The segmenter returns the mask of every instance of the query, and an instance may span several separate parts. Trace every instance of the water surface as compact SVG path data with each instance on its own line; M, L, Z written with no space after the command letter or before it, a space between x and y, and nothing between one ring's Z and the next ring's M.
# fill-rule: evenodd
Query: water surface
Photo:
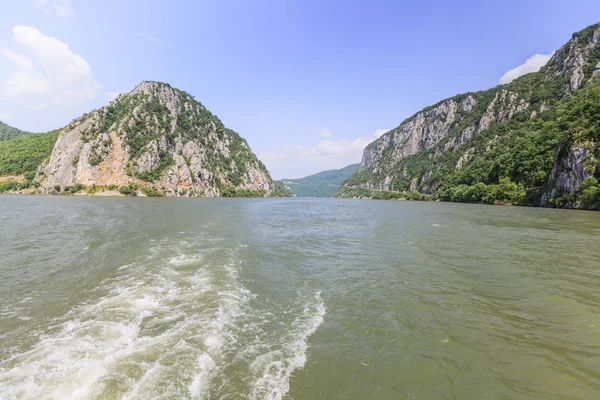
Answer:
M437 203L314 199L162 199L2 196L0 200L0 399L173 399L177 398L250 399L595 399L600 398L600 265L597 247L600 234L600 213L577 211Z

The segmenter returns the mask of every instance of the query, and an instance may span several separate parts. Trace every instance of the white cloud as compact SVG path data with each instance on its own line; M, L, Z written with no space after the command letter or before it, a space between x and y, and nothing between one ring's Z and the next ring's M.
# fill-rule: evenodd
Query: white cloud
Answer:
M534 55L528 59L522 64L508 71L500 78L499 83L504 84L508 83L519 77L528 73L535 72L545 65L554 53L548 54L539 54L534 54Z
M118 97L119 95L123 93L124 92L107 92L107 96L111 101Z
M377 139L378 138L390 130L391 129L378 129L375 131L375 135Z
M4 82L0 90L0 100L8 100L12 105L19 100L30 107L41 109L57 107L72 107L94 98L102 86L93 79L91 69L85 59L72 51L67 44L54 37L46 36L34 27L22 26L14 26L13 31L14 41L25 49L27 55L8 49L0 49L0 54L12 64L13 72Z
M319 137L326 139L332 138L333 136L332 132L328 129L324 128L320 128L318 133Z
M346 139L332 140L333 133L322 127L319 131L319 137L325 131L330 134L329 138L324 138L313 145L307 146L296 144L287 144L278 149L258 150L257 154L260 160L264 162L267 167L276 179L285 178L296 178L305 176L325 170L341 168L351 164L360 162L365 147L390 129L378 129L374 133L352 139Z
M37 6L43 9L47 12L50 12L62 18L66 18L75 14L73 9L71 6L71 0L37 0L33 3Z
M147 41L160 46L175 50L177 48L172 44L161 40L146 32L139 32L138 35L141 38Z
M12 117L12 115L10 113L0 112L0 121L7 121L11 119Z

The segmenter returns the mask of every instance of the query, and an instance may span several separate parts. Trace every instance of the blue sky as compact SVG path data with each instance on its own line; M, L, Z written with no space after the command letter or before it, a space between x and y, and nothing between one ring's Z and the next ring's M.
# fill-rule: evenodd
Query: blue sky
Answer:
M536 55L527 65L535 70L576 31L600 21L600 1L321 1L304 0L204 1L164 1L2 0L0 23L0 119L22 129L41 131L61 127L84 112L107 104L113 94L130 90L143 80L163 81L191 93L227 125L245 137L276 178L297 177L359 161L365 144L425 106L458 93L489 88L498 84L502 75Z

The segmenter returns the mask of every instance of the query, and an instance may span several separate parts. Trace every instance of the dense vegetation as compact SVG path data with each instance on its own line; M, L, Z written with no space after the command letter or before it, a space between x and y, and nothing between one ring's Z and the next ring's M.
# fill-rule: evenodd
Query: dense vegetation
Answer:
M24 181L20 182L16 180L12 180L0 181L0 193L8 192L25 190L33 187L38 188L40 183L33 180L34 176L30 174L26 174L26 177Z
M23 131L8 125L0 121L0 142L3 141L8 140L12 138L26 134L29 134L30 132Z
M27 173L31 173L35 174L37 168L45 159L49 157L58 136L59 131L55 130L47 133L21 135L5 141L0 141L0 176L7 175L19 175Z
M386 190L379 190L356 187L342 186L337 197L365 199L386 200L409 200L428 201L437 200L437 197L432 195L422 194L418 192L405 192Z
M295 195L294 194L286 184L285 182L281 181L274 181L274 189L272 195L274 197L292 197Z
M298 197L334 197L344 181L353 175L359 168L360 164L352 164L341 169L324 171L303 178L293 179L285 179L282 181L287 182L292 192Z
M353 189L378 187L387 176L391 177L390 187L399 192L408 192L412 189L445 201L489 203L506 203L526 205L539 205L543 194L553 191L555 183L549 178L556 160L563 160L574 146L587 148L589 154L584 162L586 170L591 176L574 193L554 193L549 203L556 206L579 204L585 208L599 208L600 149L598 145L600 138L600 77L592 77L594 67L600 59L600 44L590 52L583 70L585 74L579 89L569 94L569 79L565 73L555 73L561 69L556 65L562 57L555 57L538 72L525 75L508 84L485 91L455 96L452 100L459 102L470 94L477 102L470 112L461 112L447 135L435 146L389 163L375 172L364 168L344 182L345 187L337 195L344 197L359 197ZM501 123L496 123L467 139L454 150L439 151L447 144L455 142L466 128L476 124L486 112L489 103L504 90L516 94L530 105ZM599 23L573 35L574 45L586 47ZM391 146L382 153L382 160L392 160ZM496 102L494 112L499 113L503 105ZM557 54L565 53L570 48L568 43ZM373 149L379 144L377 140L366 148ZM398 130L414 116L401 123ZM422 110L426 112L437 105Z

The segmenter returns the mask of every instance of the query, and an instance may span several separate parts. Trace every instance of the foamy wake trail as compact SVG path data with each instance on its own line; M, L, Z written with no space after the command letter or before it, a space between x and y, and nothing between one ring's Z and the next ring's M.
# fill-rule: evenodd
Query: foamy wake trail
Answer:
M102 282L85 303L74 308L40 336L36 344L11 358L0 362L0 399L64 399L231 398L280 399L289 391L289 380L294 371L303 367L307 358L308 339L323 321L325 307L320 293L300 293L285 304L253 301L258 297L245 287L240 275L244 263L238 258L238 249L214 247L214 243L201 245L165 241L148 250L148 256L134 263L119 268L112 277ZM286 325L283 320L293 321Z
M223 354L234 346L237 341L237 332L240 328L235 324L239 318L250 313L248 302L256 296L239 283L239 272L234 265L228 265L226 269L228 276L227 283L224 289L218 292L219 298L219 306L216 314L209 324L209 334L204 338L205 351L197 356L197 373L189 386L189 391L192 398L209 398L214 379L224 368Z
M326 310L319 290L313 297L315 301L305 304L303 313L292 322L290 334L286 335L283 345L280 349L258 356L251 365L252 370L260 376L252 386L251 399L263 399L276 400L281 399L289 390L289 382L292 372L303 367L307 359L308 339L323 322Z
M180 354L188 354L196 347L190 344L203 335L202 328L211 318L207 313L190 314L185 304L202 304L203 296L209 297L213 288L210 275L206 269L190 267L201 262L201 255L192 257L172 257L167 254L174 252L167 244L167 249L149 249L150 256L139 263L120 267L121 274L102 283L96 290L109 292L97 300L75 307L53 327L49 327L32 348L0 363L0 399L74 399L105 398L107 386L118 387L124 398L145 393L160 380L163 359ZM182 280L181 266L189 269ZM156 259L156 253L161 253L162 258Z

